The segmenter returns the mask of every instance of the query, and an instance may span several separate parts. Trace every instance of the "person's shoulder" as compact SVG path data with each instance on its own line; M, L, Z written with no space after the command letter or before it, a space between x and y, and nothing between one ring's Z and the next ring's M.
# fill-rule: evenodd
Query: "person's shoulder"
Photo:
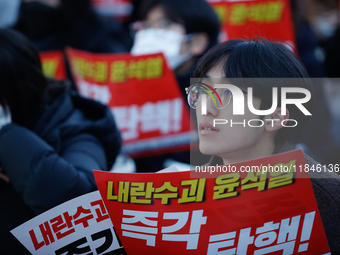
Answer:
M319 163L307 155L305 153L304 157L307 165L308 164L310 170L313 165L315 169L319 169L319 172L315 170L313 171L309 171L310 178L313 188L317 200L327 200L332 201L340 210L340 175L328 168L322 167L316 167L321 165Z
M89 133L97 137L106 137L109 132L117 131L113 116L109 108L105 105L97 101L80 96L77 91L73 90L68 82L53 81L49 83L47 94L47 107L37 124L35 130L38 134L42 134L43 138L50 139L47 137L56 136L65 139L69 137L73 137L78 134ZM58 133L54 131L58 129Z
M310 178L313 179L335 179L336 182L340 182L340 176L339 171L336 170L338 169L331 169L327 167L327 165L322 164L318 162L306 154L304 154L305 162L309 165L309 169L314 169L313 171L309 171Z
M340 234L339 230L340 226L340 217L339 219L340 211L340 176L336 173L330 169L324 167L320 167L320 163L319 163L307 155L304 155L306 164L308 164L310 170L314 166L314 171L309 171L310 178L312 185L315 197L321 217L323 225L327 238L328 243L332 253L337 254L340 250L340 246L339 242Z
M83 112L85 117L88 119L93 120L97 120L103 118L111 117L113 115L112 114L109 108L104 104L96 100L84 97L78 94L79 93L75 91L71 91L70 90L69 95L71 97L74 109L79 111L79 110Z

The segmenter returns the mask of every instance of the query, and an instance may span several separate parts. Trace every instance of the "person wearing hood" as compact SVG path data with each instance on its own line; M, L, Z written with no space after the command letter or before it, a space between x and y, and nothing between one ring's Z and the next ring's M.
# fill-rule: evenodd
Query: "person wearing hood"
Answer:
M135 15L137 20L132 27L135 32L134 42L131 51L131 55L139 55L157 53L163 53L169 66L175 73L180 86L183 90L189 83L198 59L209 49L217 44L220 27L217 15L209 4L204 0L145 0L139 4Z
M131 55L140 55L158 53L163 53L169 67L175 74L184 100L185 96L184 88L188 86L198 59L209 49L217 44L220 27L218 18L212 7L204 0L146 0L142 2L135 1L135 18L137 21L131 26L135 32L134 42L131 51ZM190 152L182 152L158 156L155 156L137 159L135 161L138 172L154 172L164 168L164 163L167 158L171 158L177 161L185 163L190 163Z

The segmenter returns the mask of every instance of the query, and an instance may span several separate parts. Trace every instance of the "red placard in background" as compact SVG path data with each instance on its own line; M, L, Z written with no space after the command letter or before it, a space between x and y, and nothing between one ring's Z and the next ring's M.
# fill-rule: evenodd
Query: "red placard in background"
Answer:
M138 56L132 56L128 54L95 54L69 48L66 52L68 57L73 77L80 95L97 100L109 106L115 117L116 122L123 138L123 152L135 157L146 155L180 151L190 149L190 118L187 106L183 98L173 72L169 69L162 54L157 54Z
M280 40L285 42L292 46L296 46L291 9L289 0L237 0L235 1L209 1L215 10L221 23L221 32L219 41L222 42L227 40L258 36L264 37L269 40Z
M95 178L100 192L116 231L127 253L132 254L216 254L220 252L224 254L298 254L319 255L329 252L327 241L309 177L307 173L300 170L305 163L302 151L300 150L231 165L236 167L238 171L209 178L209 173L194 174L189 172L134 174L110 173L99 171L94 171ZM241 167L258 167L264 171L254 176L254 172L240 172ZM265 172L268 165L290 170Z
M67 77L65 64L64 55L62 51L48 51L44 52L39 53L42 65L43 72L45 76L59 80L65 80Z

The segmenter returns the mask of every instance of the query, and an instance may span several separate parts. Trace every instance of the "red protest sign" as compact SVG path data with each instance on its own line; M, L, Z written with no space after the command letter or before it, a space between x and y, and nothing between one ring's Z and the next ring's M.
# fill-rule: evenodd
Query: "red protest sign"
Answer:
M190 171L184 172L145 174L123 174L94 171L95 178L102 197L118 235L124 246L127 254L216 254L223 251L223 254L321 254L328 253L329 249L308 173L299 170L299 166L304 166L305 162L301 150L286 153L233 165L239 170L244 166L258 167L262 170L258 172L231 172L210 178L205 174L193 176ZM268 171L269 166L275 168L289 169L281 172Z
M255 35L264 37L269 40L281 40L295 47L295 37L292 19L291 9L289 0L238 0L236 1L210 1L218 16L221 23L221 28L220 41L249 37L253 37Z
M43 72L45 76L59 80L64 80L67 78L63 52L61 51L47 51L45 52L40 52L40 60L41 58Z
M115 117L116 122L123 138L123 151L133 157L141 156L145 154L158 154L188 149L190 145L190 119L188 110L181 93L173 72L169 69L162 54L135 56L128 54L95 54L68 48L67 52L72 72L78 90L81 95L97 100L109 106Z

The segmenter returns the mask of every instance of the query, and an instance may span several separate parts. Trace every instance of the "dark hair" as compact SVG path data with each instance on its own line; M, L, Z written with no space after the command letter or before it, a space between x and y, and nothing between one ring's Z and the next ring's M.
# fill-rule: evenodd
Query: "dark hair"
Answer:
M11 112L12 122L19 124L28 128L31 128L40 109L39 108L42 102L47 83L42 71L39 55L37 51L28 39L16 31L8 29L0 29L0 77L1 81L0 88L0 104L5 107L8 106Z
M209 46L206 48L210 48L217 44L217 39L219 32L219 21L217 15L209 4L204 0L147 0L140 5L140 10L138 14L138 18L144 20L151 9L157 6L163 7L165 13L168 18L172 21L176 23L182 24L185 28L187 34L191 33L200 32L205 32L209 37Z
M281 105L281 95L280 91L281 87L301 87L307 89L311 92L312 96L310 101L304 104L304 105L310 113L313 107L313 94L312 85L310 81L306 70L301 62L292 51L282 44L257 37L257 38L245 40L241 39L230 40L217 45L208 51L198 62L194 75L195 78L203 78L213 68L219 65L223 66L223 71L226 78L231 79L236 82L239 81L239 86L253 87L254 96L261 98L261 109L269 109L272 104L272 87L278 87L278 105ZM308 121L309 117L304 115L295 105L288 104L287 108L290 114L289 118L297 120L298 124L295 128L283 128L279 130L275 138L275 144L282 144L287 141L295 141L300 135L303 125ZM289 98L298 98L302 96L297 93L289 93ZM277 78L301 78L299 79L275 79ZM261 78L276 78L274 79L259 79ZM290 124L288 121L287 125L294 125L294 123ZM245 78L253 78L251 79L243 79Z

